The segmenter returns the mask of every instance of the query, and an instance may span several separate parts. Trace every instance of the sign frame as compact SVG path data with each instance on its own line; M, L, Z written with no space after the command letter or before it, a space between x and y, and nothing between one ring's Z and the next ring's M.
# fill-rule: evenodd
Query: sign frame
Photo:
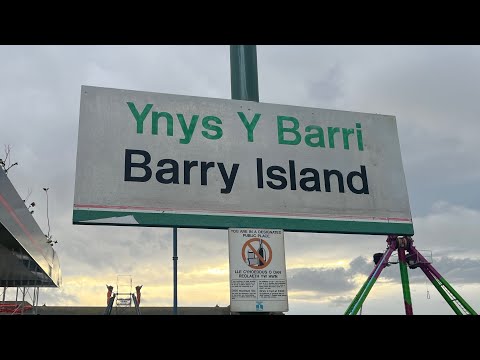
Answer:
M413 236L414 232L399 145L395 117L384 115L263 103L257 103L249 101L209 98L94 87L90 86L82 86L82 93L80 109L79 139L77 153L77 167L75 185L75 197L73 209L73 224L168 227L224 229L237 227L283 229L287 231L356 234L377 234L385 235L392 234ZM386 172L377 171L371 184L379 181L380 177L385 177L388 189L398 189L395 199L402 201L401 210L396 209L395 201L388 202L388 206L383 207L383 213L378 211L372 215L369 210L357 206L354 213L343 213L337 210L328 214L328 209L322 213L296 211L288 202L293 198L290 194L288 200L282 200L286 204L281 211L264 210L260 207L255 210L243 208L247 202L237 204L236 208L232 206L228 209L218 209L210 204L228 203L232 193L239 188L242 183L238 180L230 194L221 194L216 203L212 200L202 210L177 206L163 206L159 195L158 205L135 203L131 201L107 202L98 201L98 194L87 197L83 196L98 184L94 179L85 180L89 175L99 173L94 167L94 156L84 157L94 137L114 141L102 134L108 129L107 121L121 123L128 121L129 130L133 131L136 125L130 109L126 105L129 99L138 105L138 114L146 103L150 103L174 113L172 109L189 108L198 113L202 110L202 116L210 112L219 116L219 112L230 111L234 116L236 110L244 109L249 119L264 109L278 109L278 114L291 117L311 113L309 124L318 118L329 119L325 125L335 124L335 119L358 118L368 125L363 128L365 149L370 146L369 151L376 151L376 162L379 158L378 152L386 149L374 149L378 144L366 135L377 124L388 121L392 150L389 154L395 157L396 168L387 168ZM175 136L169 137L159 133L154 136L145 133L134 135L143 136L146 148L160 139L167 141L175 140L179 150L189 145L179 143ZM302 143L301 152L290 154L281 165L287 168L296 158L313 149ZM193 139L191 148L197 150L204 147L211 150L211 146L218 143L203 139L204 144ZM236 118L245 134L242 147L255 145L247 136L248 129ZM222 118L224 135L232 124L232 119ZM280 191L275 192L265 186L261 191L271 191L271 198L280 196ZM330 150L327 146L318 152L324 160ZM120 116L116 101L124 102L122 110L126 112ZM244 176L246 165L241 164L237 176ZM354 155L351 159L366 159L366 151L358 156ZM263 164L265 173L268 166L277 164L265 160ZM271 129L277 131L274 118L270 118ZM286 129L283 140L288 142L287 135L292 136ZM252 131L252 138L263 134ZM348 157L349 153L343 149L337 149ZM281 149L291 150L286 142ZM345 192L347 192L347 177L345 172ZM91 126L99 126L95 131L87 128ZM117 136L123 135L120 125ZM247 167L254 173L255 165ZM357 167L349 174L359 173ZM116 176L123 177L122 168ZM304 166L298 161L298 171ZM182 190L179 186L177 193L181 196ZM104 144L101 149L108 149L108 144ZM98 183L105 182L107 178L103 177ZM257 158L257 177L259 177L258 162ZM302 142L307 138L302 133ZM103 187L102 195L108 192ZM369 203L378 201L378 196ZM384 160L382 167L389 162ZM283 193L291 191L288 187ZM157 157L151 162L156 164ZM228 144L222 149L229 149ZM125 148L132 146L126 143ZM310 154L307 160L312 161ZM191 113L184 117L192 117ZM149 129L150 123L144 128ZM373 165L368 170L372 172ZM301 126L305 127L302 121Z

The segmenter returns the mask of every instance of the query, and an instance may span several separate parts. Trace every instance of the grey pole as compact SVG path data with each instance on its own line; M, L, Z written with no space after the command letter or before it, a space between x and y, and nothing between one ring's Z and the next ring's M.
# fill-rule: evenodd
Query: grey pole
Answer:
M259 102L258 76L257 63L256 45L230 45L230 59L231 81L231 98L237 100L243 100ZM241 313L239 314L252 315L265 315L269 313L250 313Z
M252 101L259 102L258 77L257 62L256 45L231 45L230 50L231 87L231 99Z
M22 302L22 310L21 314L23 315L25 308L25 296L26 288L24 287L23 286Z
M177 262L178 258L177 253L177 227L174 227L173 230L173 314L177 316Z
M36 296L35 309L35 314L37 314L38 309L39 293L39 287L37 286Z

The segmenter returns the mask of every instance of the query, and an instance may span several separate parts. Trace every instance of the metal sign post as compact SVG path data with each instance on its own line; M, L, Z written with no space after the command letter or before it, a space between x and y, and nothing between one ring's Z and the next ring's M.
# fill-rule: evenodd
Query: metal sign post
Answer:
M259 102L258 81L256 47L255 45L232 45L230 49L231 75L231 89L232 99L255 101ZM177 316L177 262L178 258L177 253L177 227L173 227L173 314Z
M230 50L231 87L231 97L235 100L243 100L259 102L258 78L256 45L231 45Z
M258 77L257 64L256 45L230 45L230 52L231 78L231 98L237 100L243 100L259 102Z
M173 314L177 316L177 262L178 258L177 253L177 227L174 227L173 230Z

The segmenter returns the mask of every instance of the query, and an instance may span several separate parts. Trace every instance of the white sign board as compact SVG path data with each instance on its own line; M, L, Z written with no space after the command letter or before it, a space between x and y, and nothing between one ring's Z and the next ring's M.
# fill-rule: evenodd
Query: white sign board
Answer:
M283 230L273 229L259 229L238 228L229 230L229 255L230 277L230 308L232 312L288 312L288 299Z
M220 99L207 98L82 86L81 97L73 221L77 224L98 224L211 228L253 227L301 231L380 234L413 235L413 228L396 124L394 116Z

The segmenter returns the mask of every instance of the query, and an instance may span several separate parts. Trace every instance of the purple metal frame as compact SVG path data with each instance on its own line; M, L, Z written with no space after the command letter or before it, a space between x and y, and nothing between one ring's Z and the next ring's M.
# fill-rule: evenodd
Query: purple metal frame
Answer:
M425 274L446 301L457 315L478 315L470 306L425 258L413 245L413 239L407 236L403 237L399 237L395 235L389 235L387 239L387 248L379 262L377 263L365 282L345 312L344 315L356 315L361 308L363 303L371 289L385 267L389 265L388 261L394 250L398 250L399 258L400 270L402 277L402 281L405 309L407 315L413 315L413 310L410 296L410 292L408 279L407 266L413 269L419 267ZM406 250L409 256L404 255Z

